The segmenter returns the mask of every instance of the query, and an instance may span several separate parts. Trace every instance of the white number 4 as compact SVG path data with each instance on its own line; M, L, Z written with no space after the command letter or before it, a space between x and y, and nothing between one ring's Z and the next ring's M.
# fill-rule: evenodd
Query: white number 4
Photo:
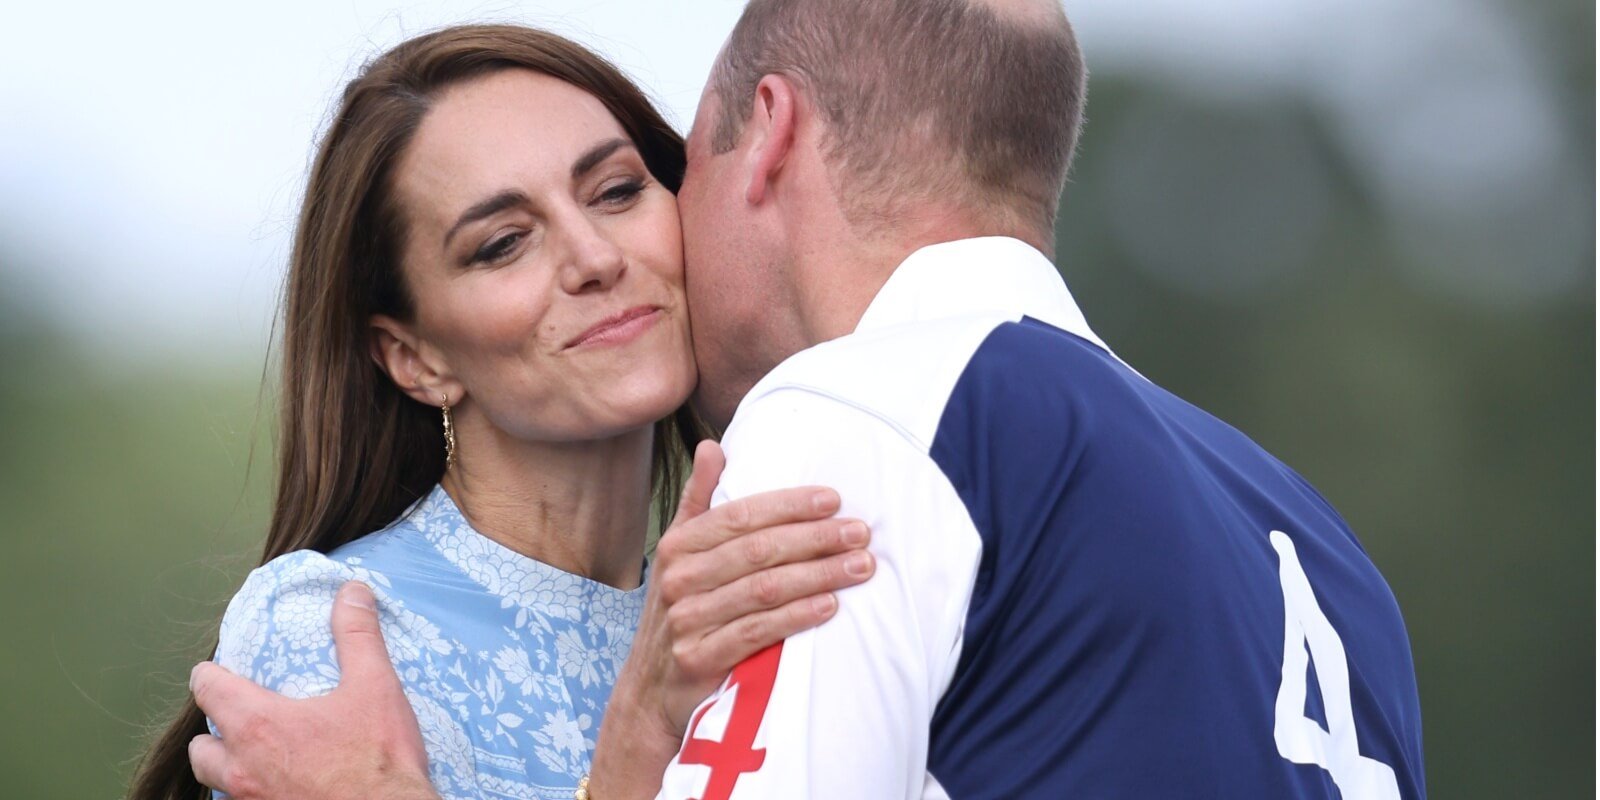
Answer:
M1347 657L1341 640L1318 604L1289 536L1272 530L1269 540L1279 556L1285 611L1285 638L1282 682L1276 699L1274 735L1280 755L1294 763L1318 765L1327 771L1345 800L1401 800L1393 768L1359 753L1351 703ZM1307 690L1308 646L1310 658L1315 661L1328 728L1326 732L1315 720L1304 715Z

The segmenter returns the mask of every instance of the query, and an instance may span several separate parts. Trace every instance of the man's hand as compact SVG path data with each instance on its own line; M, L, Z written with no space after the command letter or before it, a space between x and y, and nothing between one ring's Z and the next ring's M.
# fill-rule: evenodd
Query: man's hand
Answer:
M195 667L189 684L197 702L214 723L222 738L204 734L191 741L188 754L196 777L202 783L239 800L334 800L381 797L402 800L437 799L427 777L427 759L418 725L391 664L380 632L375 600L369 587L352 581L340 590L333 608L332 629L341 675L340 685L326 696L299 700L285 698L207 661Z
M739 662L770 645L827 621L838 608L832 591L865 582L876 566L866 548L870 533L863 522L831 518L840 507L837 492L821 487L803 487L754 495L710 509L711 498L726 461L719 446L706 440L696 450L694 467L676 518L659 543L640 626L604 717L595 752L591 784L592 796L604 800L654 797L659 789L661 775L680 745L691 714Z
M680 744L690 714L738 662L757 651L829 619L838 607L831 591L864 582L873 570L864 524L830 518L840 508L838 494L818 486L759 494L709 510L710 500L724 463L719 446L707 441L697 449L694 469L677 517L658 546L640 627L605 714L594 760L594 796L606 800L654 796L665 768ZM354 582L343 587L333 608L333 634L342 675L340 685L326 696L302 700L286 699L208 662L196 667L190 682L198 703L216 725L221 737L199 736L190 745L191 762L198 780L239 800L274 799L336 800L378 797L408 800L437 797L428 782L426 754L414 717L383 645L373 596L366 586Z

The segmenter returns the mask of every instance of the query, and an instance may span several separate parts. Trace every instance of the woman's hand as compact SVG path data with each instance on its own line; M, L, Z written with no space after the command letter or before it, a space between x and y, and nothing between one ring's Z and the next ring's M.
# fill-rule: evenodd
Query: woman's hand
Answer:
M804 487L753 495L709 510L710 500L725 463L720 447L709 440L700 444L677 516L658 544L645 606L633 646L608 705L596 747L592 776L593 796L605 800L655 796L663 770L678 749L693 710L739 662L770 645L827 621L838 608L832 591L864 582L876 566L866 548L870 533L863 522L832 518L839 508L839 495L824 487Z

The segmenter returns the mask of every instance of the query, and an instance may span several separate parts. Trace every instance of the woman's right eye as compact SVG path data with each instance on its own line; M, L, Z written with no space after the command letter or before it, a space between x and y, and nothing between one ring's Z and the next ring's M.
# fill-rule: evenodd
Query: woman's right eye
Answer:
M469 263L476 265L495 263L504 259L521 239L524 234L518 233L512 233L494 239L479 248L473 255Z

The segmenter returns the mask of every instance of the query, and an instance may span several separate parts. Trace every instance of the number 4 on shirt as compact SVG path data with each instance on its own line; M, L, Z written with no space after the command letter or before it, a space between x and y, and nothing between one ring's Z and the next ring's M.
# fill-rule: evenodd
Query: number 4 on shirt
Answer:
M1283 676L1276 702L1274 735L1280 755L1293 762L1323 767L1346 800L1401 800L1397 781L1392 767L1360 755L1351 702L1347 657L1341 640L1319 605L1288 535L1272 530L1269 540L1279 556L1285 615ZM765 760L765 750L752 748L771 697L782 650L781 642L742 662L731 674L723 697L731 696L732 708L720 742L697 737L699 724L714 703L706 705L692 718L689 736L679 757L680 763L706 765L712 769L701 800L728 800L740 775L758 770ZM1316 662L1328 730L1304 715L1309 659Z
M1274 735L1280 755L1294 763L1317 765L1327 771L1345 800L1401 800L1395 773L1389 765L1360 755L1351 704L1347 656L1340 638L1321 609L1288 535L1272 530L1269 541L1278 553L1286 619L1283 676L1276 702ZM1307 691L1308 646L1310 659L1316 664L1328 731L1304 714Z
M728 800L740 775L761 769L765 756L765 749L754 749L753 744L771 698L783 646L781 642L757 653L734 667L721 698L731 699L732 708L719 742L696 737L703 717L717 702L708 703L697 712L691 721L688 737L679 755L679 763L707 765L711 770L704 793L699 800Z

